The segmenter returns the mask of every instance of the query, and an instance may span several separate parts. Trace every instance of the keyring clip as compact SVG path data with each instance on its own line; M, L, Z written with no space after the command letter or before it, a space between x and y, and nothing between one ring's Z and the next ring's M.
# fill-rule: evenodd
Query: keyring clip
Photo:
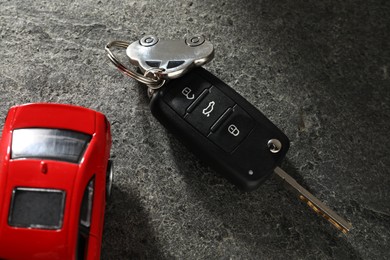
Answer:
M155 90L156 90L160 88L164 85L166 81L165 79L159 79L158 74L164 71L163 69L156 68L152 68L150 69L145 71L144 76L144 77L149 78L147 79L153 78L157 80L160 80L160 83L156 85L147 84L148 88L148 89Z
M156 73L152 73L154 77L154 78L147 77L141 74L134 71L132 71L126 68L115 56L111 51L110 48L112 47L116 47L127 48L129 45L129 43L124 41L112 41L105 46L105 49L110 60L121 72L130 77L142 83L147 85L149 88L156 89L162 86L165 82L166 81L158 78ZM149 73L145 73L145 75L149 75Z

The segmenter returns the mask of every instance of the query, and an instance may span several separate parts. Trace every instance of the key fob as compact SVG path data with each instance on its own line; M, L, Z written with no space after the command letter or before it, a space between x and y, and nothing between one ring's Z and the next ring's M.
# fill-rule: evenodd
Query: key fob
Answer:
M289 149L289 138L280 130L257 109L239 94L226 84L203 68L199 67L190 71L180 78L170 81L162 88L153 94L150 104L151 113L185 145L196 155L207 163L214 169L240 188L247 191L255 189L272 174L275 168L279 165Z
M157 38L156 36L148 35L139 40L132 43L127 47L126 53L129 58L131 63L139 68L142 73L149 70L158 68L162 71L158 75L165 79L172 79L180 77L192 68L203 65L213 59L214 55L214 47L210 41L206 40L204 36L189 36L182 40L166 40Z

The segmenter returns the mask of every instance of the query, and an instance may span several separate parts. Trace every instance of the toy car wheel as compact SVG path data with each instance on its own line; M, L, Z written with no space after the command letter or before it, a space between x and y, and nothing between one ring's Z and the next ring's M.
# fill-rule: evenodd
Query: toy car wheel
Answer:
M106 174L106 199L107 201L110 197L112 192L113 174L113 162L114 161L110 160L108 162Z

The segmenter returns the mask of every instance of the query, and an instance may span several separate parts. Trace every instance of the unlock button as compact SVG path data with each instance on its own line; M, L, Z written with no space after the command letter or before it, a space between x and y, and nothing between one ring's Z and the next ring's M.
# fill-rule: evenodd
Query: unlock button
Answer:
M236 105L233 109L233 113L232 111L227 118L222 118L215 123L211 129L212 131L209 137L212 141L223 149L227 152L233 151L244 139L254 127L254 122L252 118L240 107Z
M179 114L182 116L184 116L188 107L196 101L199 96L207 89L211 87L210 83L205 81L196 74L180 78L175 80L176 84L171 85L169 89L167 95L164 96L165 102Z

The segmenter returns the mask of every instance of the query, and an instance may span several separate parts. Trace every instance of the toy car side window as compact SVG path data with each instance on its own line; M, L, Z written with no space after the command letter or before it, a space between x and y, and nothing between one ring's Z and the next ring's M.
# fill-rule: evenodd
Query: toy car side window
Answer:
M94 184L94 179L92 179L87 186L84 193L81 206L80 213L80 224L86 227L90 227L91 222L91 218L93 202Z
M12 137L11 159L26 158L50 159L75 163L79 163L92 136L82 133L68 130L36 128L26 128L22 129L14 129Z
M92 178L85 189L80 209L80 221L78 233L78 238L76 251L77 255L76 259L85 259L85 255L87 251L88 242L90 225L91 225L92 209L93 204L94 182L94 178Z

